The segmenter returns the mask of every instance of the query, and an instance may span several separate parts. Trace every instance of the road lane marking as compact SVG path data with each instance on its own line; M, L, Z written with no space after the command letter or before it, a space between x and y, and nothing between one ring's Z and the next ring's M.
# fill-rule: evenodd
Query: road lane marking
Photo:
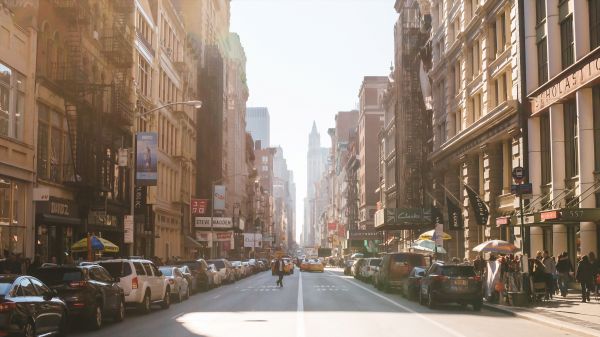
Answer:
M436 326L454 336L459 337L466 337L466 336L440 323L435 320L430 318L403 305L387 297L361 285L354 282L349 279L334 274L330 272L327 272L331 275L339 278L376 296L390 303L399 308L411 313L435 326Z
M303 292L302 283L302 275L300 272L299 277L298 287L297 306L297 331L296 336L299 337L303 337L305 336L305 332L304 328L305 324L304 317Z
M185 312L181 312L171 317L171 319L175 320L185 314Z

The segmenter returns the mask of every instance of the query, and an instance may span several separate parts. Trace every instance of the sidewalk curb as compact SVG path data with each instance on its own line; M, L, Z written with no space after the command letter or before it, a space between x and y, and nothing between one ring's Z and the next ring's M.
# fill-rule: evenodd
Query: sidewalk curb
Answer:
M600 331L595 329L582 327L574 324L547 317L531 312L519 312L493 304L483 303L484 307L489 310L509 315L515 317L532 321L553 327L565 331L578 334L583 334L587 336L591 336L600 337ZM529 309L523 309L529 311Z

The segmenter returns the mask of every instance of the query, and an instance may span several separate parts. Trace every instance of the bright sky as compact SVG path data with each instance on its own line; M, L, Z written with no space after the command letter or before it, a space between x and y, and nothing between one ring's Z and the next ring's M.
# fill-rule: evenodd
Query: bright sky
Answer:
M310 129L314 119L321 136L321 146L331 147L330 139L326 129L334 126L334 116L338 111L354 109L357 105L357 97L363 76L376 75L387 76L393 59L393 29L397 16L393 6L395 0L231 0L231 31L239 34L247 56L247 73L250 96L247 106L265 106L269 109L271 120L271 146L282 145L289 168L294 171L297 188L297 232L295 236L299 237L304 220L303 200L306 194L306 181L307 177L306 156Z

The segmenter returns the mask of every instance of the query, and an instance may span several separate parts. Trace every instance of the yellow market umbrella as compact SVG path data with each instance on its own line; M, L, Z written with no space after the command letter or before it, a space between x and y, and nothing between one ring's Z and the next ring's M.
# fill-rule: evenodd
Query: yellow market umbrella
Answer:
M434 240L434 236L435 230L431 230L423 233L417 238L420 240ZM444 232L442 232L441 235L443 240L451 240L452 238L450 235Z
M119 247L113 243L103 238L93 235L89 237L91 250L96 251L100 251L110 253L115 253L119 252ZM78 241L71 246L71 252L84 252L88 251L88 239L87 237Z

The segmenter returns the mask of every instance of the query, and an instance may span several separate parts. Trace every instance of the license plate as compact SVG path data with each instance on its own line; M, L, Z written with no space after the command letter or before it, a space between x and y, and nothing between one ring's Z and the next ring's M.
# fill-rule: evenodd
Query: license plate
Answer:
M453 283L456 286L467 286L468 283L467 280L454 280Z

